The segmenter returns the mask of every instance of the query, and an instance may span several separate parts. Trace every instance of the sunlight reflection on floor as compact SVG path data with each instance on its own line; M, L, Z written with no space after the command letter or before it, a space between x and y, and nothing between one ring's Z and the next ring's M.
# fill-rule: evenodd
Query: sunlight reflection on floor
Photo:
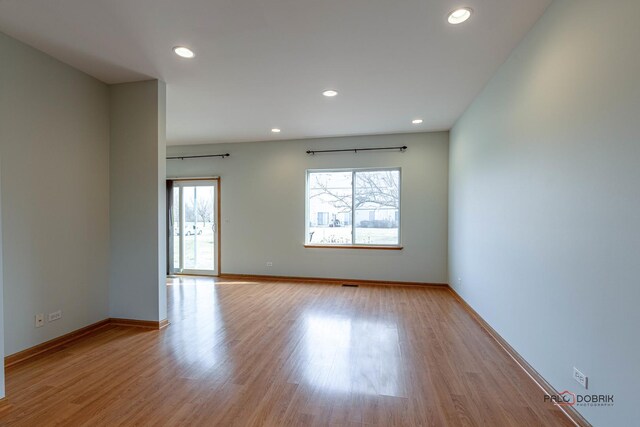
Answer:
M401 361L398 333L395 325L381 322L362 319L310 313L304 317L305 330L304 339L307 363L305 367L305 379L312 385L333 393L344 393L379 394L393 396L399 396L398 386L401 372L399 368Z

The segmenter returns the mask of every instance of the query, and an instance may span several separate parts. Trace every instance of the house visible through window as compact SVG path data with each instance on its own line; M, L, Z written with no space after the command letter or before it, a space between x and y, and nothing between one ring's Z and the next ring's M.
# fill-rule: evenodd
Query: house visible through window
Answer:
M306 245L329 245L358 245L399 246L400 240L400 168L387 169L319 170L308 170L307 175Z

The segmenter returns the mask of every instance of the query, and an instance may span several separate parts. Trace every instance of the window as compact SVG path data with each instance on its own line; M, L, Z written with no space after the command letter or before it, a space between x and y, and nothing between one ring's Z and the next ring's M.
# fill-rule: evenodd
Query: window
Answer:
M341 246L400 246L400 168L387 169L319 170L307 170L306 245L328 246L332 245Z
M328 219L329 213L327 212L318 212L318 217L317 215L318 220L317 224L320 226L328 225Z

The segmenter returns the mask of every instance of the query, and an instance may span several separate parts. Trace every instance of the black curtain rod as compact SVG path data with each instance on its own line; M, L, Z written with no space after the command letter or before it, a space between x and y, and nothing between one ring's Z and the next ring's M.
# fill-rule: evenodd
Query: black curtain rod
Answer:
M305 153L313 155L317 153L324 153L345 152L352 152L357 153L360 151L368 151L391 150L400 150L400 152L404 152L408 147L406 146L399 146L395 147L387 147L365 148L344 149L322 150L309 150Z
M229 157L231 155L228 153L224 154L206 155L186 156L167 157L168 160L177 159L182 160L186 159L201 158L207 158L220 157L224 159L225 157Z

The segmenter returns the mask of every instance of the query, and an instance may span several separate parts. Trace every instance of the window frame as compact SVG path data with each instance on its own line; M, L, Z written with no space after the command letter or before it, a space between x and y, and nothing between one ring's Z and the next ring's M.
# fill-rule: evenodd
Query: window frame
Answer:
M364 168L334 168L306 169L305 174L305 201L304 224L305 235L304 236L304 248L360 249L399 250L403 249L402 240L402 167L366 167ZM397 171L400 190L398 208L398 242L394 244L356 244L356 223L355 219L356 213L355 205L356 185L356 172L382 172L384 171ZM351 223L352 229L351 233L352 239L352 244L316 244L308 241L309 235L309 200L310 202L309 182L310 174L315 173L352 172L352 202Z

